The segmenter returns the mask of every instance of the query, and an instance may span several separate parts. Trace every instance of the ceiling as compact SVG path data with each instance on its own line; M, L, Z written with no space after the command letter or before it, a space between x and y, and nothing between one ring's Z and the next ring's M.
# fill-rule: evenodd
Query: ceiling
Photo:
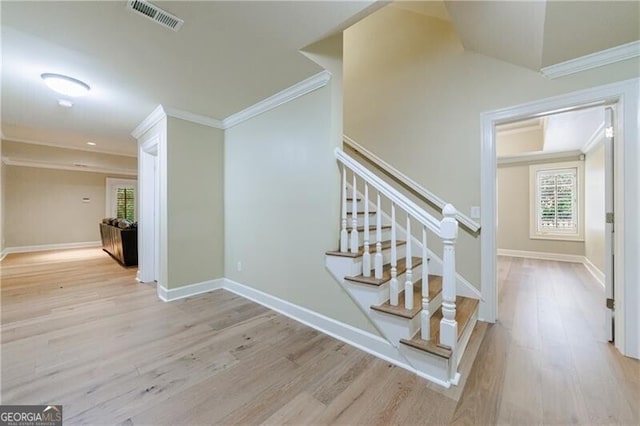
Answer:
M529 119L497 126L498 157L527 156L536 153L564 153L581 151L585 152L590 143L597 142L604 134L604 106L599 106L550 115L546 117Z
M300 49L347 27L356 16L365 12L375 2L368 0L359 2L343 1L330 2L314 1L157 2L158 6L184 20L184 26L177 32L167 29L127 9L125 1L77 2L1 2L2 32L2 132L6 139L35 142L129 155L136 155L136 143L129 134L158 104L220 120L249 106L320 71L320 67L300 53ZM39 76L44 72L61 73L81 80L92 86L89 96L74 99L75 105L69 109L58 106L57 100L63 97L47 88ZM95 149L87 146L88 140L96 143Z
M517 1L477 1L445 0L447 10L465 48L470 50L537 71L544 67L635 41L640 40L640 1L571 1L549 0Z
M437 18L449 22L451 21L449 14L443 0L435 0L433 1L394 1L391 6L428 16Z
M381 0L349 1L158 1L156 5L184 20L183 28L174 32L128 10L125 1L1 2L2 70L2 136L7 139L125 155L136 156L136 145L129 133L159 104L172 109L221 120L254 104L320 71L321 67L300 53L301 49L340 31L386 3ZM517 1L394 1L392 6L451 22L455 25L465 48L535 70L545 66L639 39L640 1L599 2ZM74 99L75 104L70 110L57 105L60 96L46 87L40 77L43 72L61 73L83 80L93 88L88 96Z

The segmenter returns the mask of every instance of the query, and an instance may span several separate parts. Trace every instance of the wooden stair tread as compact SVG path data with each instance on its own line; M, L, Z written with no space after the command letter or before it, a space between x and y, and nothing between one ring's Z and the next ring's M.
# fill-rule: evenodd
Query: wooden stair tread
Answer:
M364 252L364 246L360 246L357 253L348 252L332 251L327 251L326 254L329 255L344 257L349 257L353 258L362 256ZM382 242L382 250L389 249L391 246L391 240L387 240ZM375 252L375 244L370 244L370 250L372 261L373 265L373 259ZM397 246L405 245L406 241L397 240L396 243Z
M378 286L383 284L391 279L391 264L387 264L383 266L383 275L381 279L376 279L374 276L374 271L372 271L372 275L369 277L365 277L361 274L357 276L346 276L345 279L349 281ZM397 260L397 276L399 276L406 271L406 257ZM422 259L418 257L412 257L412 269L413 269L422 264Z
M432 316L430 322L430 341L421 340L420 331L411 339L401 339L400 343L410 346L416 349L428 352L442 357L447 359L451 357L452 352L450 348L440 346L436 343L439 342L440 322L442 318L442 308L440 307ZM458 323L458 340L471 320L470 319L479 302L477 299L467 298L459 295L456 299L456 320Z
M394 306L388 301L381 305L371 306L371 309L409 319L414 318L422 309L422 279L413 285L413 309L409 310L404 308L405 298L405 292L404 290L399 293L399 301L397 306ZM442 290L442 276L429 275L429 300L433 300ZM401 286L405 286L403 282Z
M376 226L374 225L375 226L370 226L369 229L370 233L375 233L376 231ZM391 229L391 225L381 225L381 230ZM359 226L356 228L358 232L362 232L365 230L364 226ZM346 228L348 232L352 232L353 228L352 226L349 226ZM369 245L375 249L375 242L374 244Z

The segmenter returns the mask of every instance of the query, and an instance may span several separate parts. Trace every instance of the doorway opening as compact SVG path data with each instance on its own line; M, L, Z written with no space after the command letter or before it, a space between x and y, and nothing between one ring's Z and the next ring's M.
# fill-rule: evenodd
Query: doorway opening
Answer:
M613 276L615 280L613 303L615 310L615 347L624 355L640 358L640 314L633 306L640 294L640 269L635 261L625 263L625 256L636 260L639 247L636 242L640 239L640 231L635 220L640 213L640 207L637 202L637 191L640 185L640 175L636 166L640 158L640 150L637 144L639 130L637 120L640 108L638 104L639 92L638 79L631 79L498 110L486 112L481 115L482 146L481 181L482 234L481 239L481 288L483 299L480 306L480 319L494 323L499 316L498 308L497 269L497 175L496 126L532 118L543 117L558 113L599 106L616 106L613 120L614 144L612 157L614 162L613 179L613 220L616 232L612 243L615 256L612 261ZM600 319L604 328L605 320Z
M158 282L159 278L160 229L159 224L159 171L158 158L160 136L158 135L140 143L139 158L139 231L138 248L139 266L137 280L143 283Z
M534 334L559 341L568 341L577 336L582 340L613 341L613 306L607 308L606 300L613 299L613 225L605 219L614 215L613 160L613 120L616 104L577 106L569 110L544 114L495 126L497 177L497 219L496 223L498 286L498 319L504 323L523 322L522 315L536 318Z

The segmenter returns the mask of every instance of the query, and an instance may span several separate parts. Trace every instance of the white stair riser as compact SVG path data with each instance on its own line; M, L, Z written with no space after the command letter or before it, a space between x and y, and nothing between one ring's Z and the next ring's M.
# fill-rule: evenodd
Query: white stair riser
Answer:
M400 352L409 362L413 366L419 371L438 380L446 383L450 383L449 360L433 354L419 350L401 343L398 348Z
M366 284L356 283L344 280L344 287L357 302L363 311L369 312L372 305L380 305L389 299L389 284L387 283L380 286L374 286Z
M421 278L421 265L419 265L412 270L412 281L415 285ZM406 273L402 272L404 273L397 275L398 287L398 295L402 290L403 292L406 279ZM346 283L355 283L352 281L348 280L344 279ZM373 285L367 284L361 284L366 285L370 287L378 287ZM388 300L389 295L387 289L387 299L382 300L384 301ZM361 274L360 270L357 275ZM372 269L372 271L372 277L374 274ZM350 275L345 276L349 277Z
M456 353L457 355L455 365L458 366L461 360L461 355L459 354L464 354L474 328L477 322L478 316L478 309L477 307L469 320L469 322L466 327L458 341L458 346L456 349Z
M360 226L364 226L364 214L358 214L357 217L357 225ZM369 225L374 227L375 223L375 214L370 213L369 216ZM348 225L351 226L352 224L352 219L353 221L352 215L348 215Z
M378 329L382 331L383 335L397 348L401 339L409 339L419 331L420 327L420 315L416 315L414 318L410 319L373 310L371 310L371 318L375 323Z
M361 196L360 198L361 198L357 203L357 211L359 212L363 212L364 210L364 200ZM353 206L352 205L352 200L347 200L348 218L350 221L351 219L351 215ZM369 210L375 210L375 207L370 204L369 206Z
M391 238L391 230L390 228L388 229L382 229L381 231L382 237L381 235L382 241L383 241L392 239ZM374 230L370 230L369 235L370 245L376 246L375 245L376 241L376 233L375 228ZM364 230L358 232L359 238L359 240L361 244L362 245L364 241Z

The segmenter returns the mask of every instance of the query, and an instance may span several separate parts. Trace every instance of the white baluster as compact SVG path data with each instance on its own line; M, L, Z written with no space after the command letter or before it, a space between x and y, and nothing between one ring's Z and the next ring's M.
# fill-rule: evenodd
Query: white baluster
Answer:
M371 258L369 244L369 240L370 236L369 231L369 224L368 185L365 181L364 186L364 243L363 266L363 277L371 277Z
M353 176L352 197L352 223L350 251L353 253L357 253L359 250L358 234L357 227L357 211L356 176L354 172Z
M458 232L458 223L455 218L456 210L451 204L447 204L442 211L444 216L440 226L440 233L443 240L443 293L442 311L443 317L440 323L440 344L454 349L457 342L457 321L455 320L456 312L456 278L455 255L455 244Z
M429 300L429 278L428 257L427 234L427 227L423 225L422 234L422 300L421 323L421 338L424 340L430 340L430 323Z
M343 165L342 170L342 198L341 215L342 221L341 225L340 242L340 252L348 252L348 242L347 219L347 196L346 173L346 169Z
M409 310L413 309L413 287L412 260L411 237L411 225L410 216L407 212L406 231L406 264L406 271L405 273L406 279L404 287L405 295L405 309Z
M394 306L398 306L398 291L397 268L397 259L396 236L395 206L395 205L392 201L391 210L391 224L392 228L391 231L391 270L390 293L390 304Z
M382 215L381 206L381 199L379 191L377 195L376 227L376 252L374 260L375 270L375 275L374 275L376 279L381 279L383 275L383 265L382 244L382 240L381 219Z

